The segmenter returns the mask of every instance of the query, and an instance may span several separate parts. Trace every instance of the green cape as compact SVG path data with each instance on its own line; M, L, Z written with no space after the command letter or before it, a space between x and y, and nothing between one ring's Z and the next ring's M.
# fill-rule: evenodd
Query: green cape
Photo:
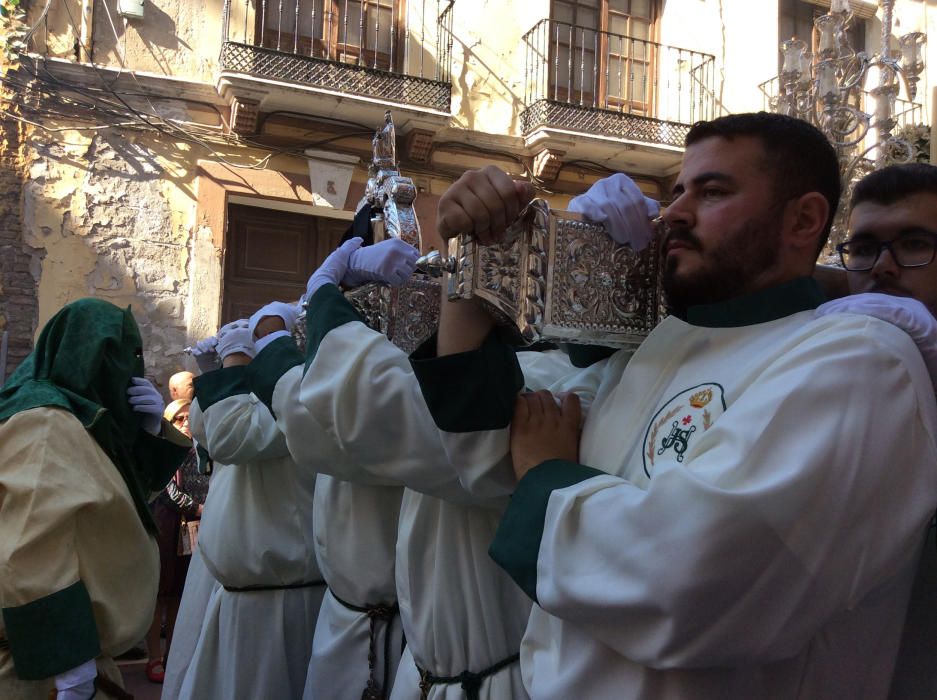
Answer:
M163 487L176 466L155 463L159 452L142 446L150 436L142 432L140 416L130 408L127 392L132 377L143 377L142 341L137 325L129 309L121 309L103 300L88 298L69 303L50 319L43 329L32 353L25 358L0 391L0 422L24 410L40 407L59 407L74 414L116 466L127 486L139 516L147 530L156 534L156 525L147 505L149 493Z

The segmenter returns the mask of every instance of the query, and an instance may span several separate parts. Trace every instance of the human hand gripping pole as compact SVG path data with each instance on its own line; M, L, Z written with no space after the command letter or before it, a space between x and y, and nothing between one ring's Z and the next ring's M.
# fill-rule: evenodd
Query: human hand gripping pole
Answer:
M370 282L382 282L394 287L402 285L409 279L415 269L419 253L413 246L398 238L390 238L373 245L359 248L353 251L349 259L346 272L342 279L344 286L355 287Z
M203 374L217 369L221 367L221 362L217 352L217 336L210 336L198 341L191 351L191 355L195 360L200 373Z
M350 260L352 253L360 248L363 241L361 237L354 237L343 243L333 251L310 277L307 283L305 299L309 301L318 289L327 284L340 285L348 270Z
M217 352L223 362L230 355L237 353L242 353L252 358L256 353L248 319L240 319L222 326L217 335Z
M620 244L628 244L637 252L646 247L653 237L654 228L652 220L660 214L660 206L658 202L645 196L630 177L621 173L597 181L584 193L573 198L567 207L571 211L581 213L590 222L604 224L609 236Z
M165 406L163 398L150 381L140 377L131 377L131 386L127 389L128 401L133 411L141 414L141 427L151 435L159 435L161 428L163 411Z
M916 299L879 293L862 293L836 299L823 304L816 309L816 316L824 316L834 313L851 313L868 315L890 323L904 331L912 338L923 358L936 392L937 390L937 320L926 306Z
M532 185L524 181L516 181L495 166L487 166L483 169L469 171L463 174L440 198L437 210L437 231L444 240L463 234L469 234L483 245L491 245L502 240L506 230L517 218L521 211L533 198L535 193Z

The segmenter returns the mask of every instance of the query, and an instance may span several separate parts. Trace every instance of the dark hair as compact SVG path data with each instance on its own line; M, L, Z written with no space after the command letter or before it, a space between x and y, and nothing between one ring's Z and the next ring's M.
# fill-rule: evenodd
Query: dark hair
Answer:
M854 187L850 203L851 208L862 202L869 201L884 205L888 205L911 195L921 193L937 194L937 166L924 163L906 163L908 164L891 165L866 175Z
M828 238L840 199L841 187L838 157L830 142L820 130L803 120L780 114L759 112L729 115L695 123L686 136L685 145L690 146L705 139L718 137L730 140L739 136L751 136L759 139L765 152L768 166L774 170L777 196L783 201L817 191L829 202L829 212L818 247L818 256Z

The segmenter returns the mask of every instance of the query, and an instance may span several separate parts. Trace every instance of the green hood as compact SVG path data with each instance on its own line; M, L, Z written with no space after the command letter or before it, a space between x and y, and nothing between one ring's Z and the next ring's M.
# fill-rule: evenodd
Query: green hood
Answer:
M126 393L132 377L143 377L142 342L137 325L129 309L121 309L106 301L89 298L68 304L50 319L43 329L33 351L19 366L0 391L0 421L31 408L54 406L69 411L78 419L115 465L126 483L140 518L149 532L156 533L156 527L147 505L148 492L164 487L159 482L167 472L167 466L154 463L152 450L140 449L144 439L139 416L130 407Z

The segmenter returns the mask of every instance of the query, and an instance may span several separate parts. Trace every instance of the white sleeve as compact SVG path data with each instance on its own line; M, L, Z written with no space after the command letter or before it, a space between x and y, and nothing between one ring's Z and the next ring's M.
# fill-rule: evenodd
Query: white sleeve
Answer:
M294 437L300 435L311 425L319 426L327 433L342 458L321 466L321 471L342 479L403 486L449 500L467 503L486 500L501 492L500 485L493 489L481 486L470 496L461 486L451 466L407 355L384 336L360 322L352 321L331 329L325 334L305 371L293 369L276 384L273 407L298 463L316 456ZM477 461L469 471L478 483L485 484L490 472L490 464Z
M190 426L193 436L207 451L213 460L223 464L236 464L285 456L288 452L286 442L277 427L276 421L266 406L247 389L246 367L233 367L208 373L195 379L196 396L190 411Z
M937 451L934 440L935 409L925 371L907 338L871 333L860 339L823 336L785 354L736 399L679 464L662 467L645 490L617 477L571 463L540 464L521 481L492 546L492 555L550 614L576 625L632 661L660 668L712 667L766 662L794 655L832 616L849 609L912 562L937 498Z
M584 410L588 411L605 376L610 372L621 371L631 354L620 352L585 369L574 368L562 352L554 351L546 353L526 352L515 353L492 334L477 351L415 361L421 387L439 431L446 455L467 491L475 492L479 482L475 473L478 465L487 465L490 477L486 483L491 493L509 497L516 485L510 454L510 423L518 391L547 389L554 393L573 392L580 396Z

